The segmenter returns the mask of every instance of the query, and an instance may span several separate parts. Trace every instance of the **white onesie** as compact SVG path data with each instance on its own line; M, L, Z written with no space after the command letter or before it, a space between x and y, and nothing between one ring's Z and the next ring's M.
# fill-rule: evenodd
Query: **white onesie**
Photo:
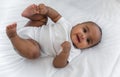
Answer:
M71 44L71 48L70 55L68 59L69 62L74 58L80 54L81 52L81 50L80 49L76 49L73 45L71 41L70 34L72 27L62 16L55 24L50 24L44 25L41 27L25 27L19 30L18 31L18 35L23 38L26 39L32 39L38 42L40 45L42 52L43 55L55 56L59 54L62 50L61 45L64 41L69 41Z

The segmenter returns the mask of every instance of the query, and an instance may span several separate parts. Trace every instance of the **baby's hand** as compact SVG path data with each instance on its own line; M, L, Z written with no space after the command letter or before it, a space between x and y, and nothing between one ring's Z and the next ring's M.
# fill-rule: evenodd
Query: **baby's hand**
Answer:
M48 11L48 8L43 4L39 4L38 6L39 10L39 14L44 15L46 15Z
M61 45L63 49L63 52L69 52L71 48L70 42L66 41L61 44Z

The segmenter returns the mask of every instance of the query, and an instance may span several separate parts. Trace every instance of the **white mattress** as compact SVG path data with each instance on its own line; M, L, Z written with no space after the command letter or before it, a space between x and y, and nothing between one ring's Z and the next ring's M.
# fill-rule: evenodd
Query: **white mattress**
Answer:
M0 77L120 77L120 72L119 74L120 68L120 34L119 36L120 30L120 9L119 11L120 5L120 0L0 0ZM54 8L58 11L67 19L73 24L78 23L76 22L81 22L90 20L95 22L100 25L103 31L103 37L101 43L97 46L92 48L86 49L82 52L80 56L76 57L67 67L61 69L57 69L52 66L52 63L53 57L44 57L34 60L29 60L22 57L17 54L12 45L10 41L6 35L5 29L7 25L11 23L16 22L18 23L18 29L24 26L24 25L28 20L24 18L23 19L20 15L24 8L26 8L29 4L33 4L31 3L37 3L35 4L44 3Z

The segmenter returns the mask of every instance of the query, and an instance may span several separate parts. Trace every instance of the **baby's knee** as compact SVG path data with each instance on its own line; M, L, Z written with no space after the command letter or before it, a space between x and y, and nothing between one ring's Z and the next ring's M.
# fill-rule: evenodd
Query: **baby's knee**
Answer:
M30 41L32 44L30 48L29 46L28 52L29 50L28 57L30 59L35 59L39 57L40 56L40 52L41 50L40 46L35 40L29 39L27 40Z
M35 59L39 57L40 56L40 52L33 52L31 55L32 59Z
M27 58L31 59L35 59L39 57L40 55L40 51L37 50L37 51L34 50L29 53L29 57Z

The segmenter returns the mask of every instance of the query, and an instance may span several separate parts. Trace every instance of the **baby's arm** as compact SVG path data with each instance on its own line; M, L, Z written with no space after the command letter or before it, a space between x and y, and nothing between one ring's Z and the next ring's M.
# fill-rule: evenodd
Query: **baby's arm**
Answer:
M52 21L56 23L61 17L61 16L57 11L50 7L43 5L45 4L40 4L39 7L39 12L40 14L48 16Z
M66 42L62 43L62 45L61 45L63 49L61 53L54 58L53 63L54 67L58 68L62 68L66 66L68 63L68 59L71 47L70 43L68 41L64 41Z

